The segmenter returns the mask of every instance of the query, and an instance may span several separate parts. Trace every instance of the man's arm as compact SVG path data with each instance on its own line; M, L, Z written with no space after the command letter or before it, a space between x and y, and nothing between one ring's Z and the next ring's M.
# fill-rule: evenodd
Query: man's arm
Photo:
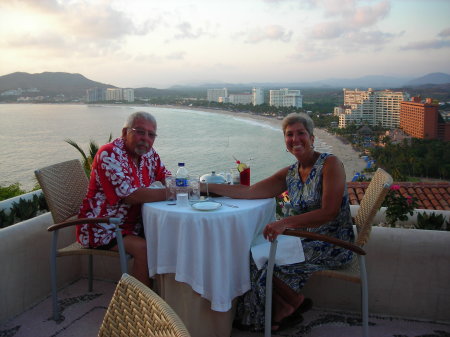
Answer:
M166 200L166 188L155 189L145 188L139 188L123 199L123 201L128 204L141 204L146 202L150 202L161 201Z

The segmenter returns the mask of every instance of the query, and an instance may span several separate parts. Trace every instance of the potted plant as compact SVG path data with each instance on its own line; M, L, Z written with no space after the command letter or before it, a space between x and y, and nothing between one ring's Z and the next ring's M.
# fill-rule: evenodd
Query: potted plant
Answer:
M417 201L415 197L408 195L404 195L400 193L400 185L392 185L384 201L382 206L386 207L386 220L388 224L392 227L396 227L398 221L404 221L408 220L408 214L413 216L414 210L417 206Z

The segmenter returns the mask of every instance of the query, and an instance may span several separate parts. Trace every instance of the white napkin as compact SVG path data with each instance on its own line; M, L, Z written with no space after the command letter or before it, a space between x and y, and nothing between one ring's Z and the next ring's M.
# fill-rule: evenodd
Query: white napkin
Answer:
M165 187L160 181L157 181L153 182L150 186L151 189L158 189L165 188Z
M305 259L303 250L301 240L300 238L291 236L279 235L277 238L278 241L276 254L275 259L275 264L279 266L303 262ZM271 242L266 241L266 242L255 245L251 247L251 251L253 259L259 271L263 267L264 263L268 260L270 250Z

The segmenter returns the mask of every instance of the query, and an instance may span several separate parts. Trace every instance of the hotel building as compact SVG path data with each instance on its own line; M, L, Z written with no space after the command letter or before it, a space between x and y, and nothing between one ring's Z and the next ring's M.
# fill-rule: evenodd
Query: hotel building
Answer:
M224 97L225 98L228 98L228 93L227 88L224 88L220 89L207 89L207 101L212 102L223 102ZM221 100L219 99L222 98Z
M261 88L253 88L252 91L252 103L254 106L264 104L264 90Z
M339 116L339 128L343 128L351 124L360 125L366 124L373 126L381 126L385 128L395 128L400 126L400 103L409 97L407 93L399 91L384 90L382 91L375 91L370 88L366 91L361 91L357 89L353 90L344 89L344 105L334 109L334 113Z
M228 103L237 104L252 104L253 99L253 95L250 93L241 93L239 94L230 94L228 98Z
M412 97L410 101L401 102L400 117L400 128L406 133L415 138L428 139L440 139L446 141L450 141L450 123L446 123L440 115L439 110L439 105L430 98L427 98L423 103L419 97Z
M119 101L123 100L123 96L122 89L118 88L107 88L106 91L106 100L109 101Z
M302 108L302 96L300 90L290 90L286 88L276 90L269 90L269 105L277 107L293 107Z
M124 88L123 91L123 100L129 102L134 102L134 89L128 88Z
M228 103L235 104L248 104L259 105L264 103L264 92L262 88L253 88L251 93L244 93L228 94L227 88L220 89L207 89L207 100L210 102Z
M121 101L134 102L134 89L128 88L107 88L105 89L96 87L92 88L86 90L86 102L91 103L95 102L108 101Z

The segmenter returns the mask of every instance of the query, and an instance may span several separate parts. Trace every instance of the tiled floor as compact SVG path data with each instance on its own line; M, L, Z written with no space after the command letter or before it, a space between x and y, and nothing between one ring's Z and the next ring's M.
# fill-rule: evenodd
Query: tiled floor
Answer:
M115 287L114 282L95 280L93 293L86 293L87 279L82 279L61 290L60 295L64 319L58 323L51 320L51 298L47 299L8 322L0 326L0 337L65 337L96 336ZM361 336L360 316L356 314L318 309L314 308L304 315L304 321L292 329L283 331L273 336L324 337L346 337ZM382 316L370 315L370 336L378 337L450 337L450 323L424 322L417 320L398 319ZM252 337L263 336L263 333L253 333L233 330L231 337Z

